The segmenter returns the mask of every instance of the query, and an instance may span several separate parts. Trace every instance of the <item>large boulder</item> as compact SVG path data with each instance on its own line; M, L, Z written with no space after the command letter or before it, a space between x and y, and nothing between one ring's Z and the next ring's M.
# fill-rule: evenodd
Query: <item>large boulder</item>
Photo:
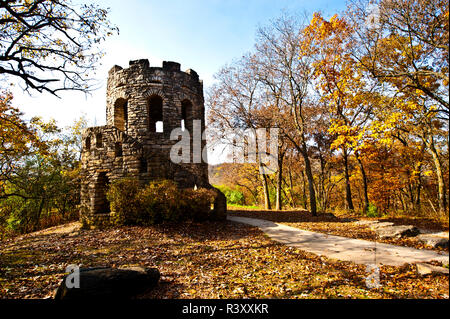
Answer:
M418 235L420 232L418 228L414 226L410 225L407 225L403 226L390 226L382 227L375 229L375 231L378 237L382 239L392 238L411 237Z
M160 277L159 269L153 268L130 267L132 268L79 268L79 288L73 287L73 284L66 284L66 281L71 280L76 273L70 274L64 277L55 294L54 298L59 300L64 299L80 299L97 298L120 299L130 298L139 294L147 291L156 286Z

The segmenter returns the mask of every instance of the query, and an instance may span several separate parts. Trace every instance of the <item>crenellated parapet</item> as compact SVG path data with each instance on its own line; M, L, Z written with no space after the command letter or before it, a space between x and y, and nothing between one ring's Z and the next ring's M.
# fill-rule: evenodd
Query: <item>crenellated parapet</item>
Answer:
M190 122L194 119L202 119L204 107L203 94L203 84L196 72L190 69L185 72L180 71L180 63L164 61L162 67L151 67L148 60L142 60L130 61L129 67L125 69L115 65L109 72L107 84L107 124L115 126L140 139L152 135L158 137L162 140L168 139L172 130L180 126L183 119L183 103L189 104L189 111L185 114L186 122Z

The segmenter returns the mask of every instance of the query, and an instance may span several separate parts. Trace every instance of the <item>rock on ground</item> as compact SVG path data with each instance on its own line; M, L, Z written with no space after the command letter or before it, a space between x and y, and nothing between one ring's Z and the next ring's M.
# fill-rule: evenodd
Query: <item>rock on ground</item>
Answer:
M369 226L374 224L378 224L379 222L375 220L360 220L355 222L355 225L365 226Z
M373 230L378 230L376 229L392 226L395 224L391 222L380 222L378 223L377 223L370 225L370 228Z
M383 239L387 238L391 238L410 237L418 235L420 232L418 228L414 226L410 225L406 225L404 226L388 226L375 229L376 234L377 233L378 237Z
M429 246L436 248L440 247L444 248L448 247L449 243L449 236L445 237L440 235L441 234L422 234L418 236L417 235L417 239Z
M426 275L436 273L449 274L449 269L447 268L441 267L423 263L418 263L416 264L417 272L418 274L424 276L422 275Z
M70 286L76 284L75 273L70 274L64 277L54 296L55 299L79 299L98 298L119 299L130 298L155 287L159 280L160 276L158 269L154 268L145 269L140 267L133 267L129 268L79 268L79 288L68 288L66 282L67 280Z

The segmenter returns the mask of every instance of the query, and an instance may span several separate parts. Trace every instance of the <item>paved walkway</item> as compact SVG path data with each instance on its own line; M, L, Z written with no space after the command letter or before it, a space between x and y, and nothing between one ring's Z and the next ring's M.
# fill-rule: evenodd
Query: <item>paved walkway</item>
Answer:
M431 261L433 260L442 262L445 264L449 264L449 255L446 253L442 253L430 250L424 250L369 241L349 238L307 231L265 220L232 216L226 218L231 221L247 224L258 227L272 239L278 242L320 255L340 260L351 261L360 264L392 265L397 266L407 263L414 263Z

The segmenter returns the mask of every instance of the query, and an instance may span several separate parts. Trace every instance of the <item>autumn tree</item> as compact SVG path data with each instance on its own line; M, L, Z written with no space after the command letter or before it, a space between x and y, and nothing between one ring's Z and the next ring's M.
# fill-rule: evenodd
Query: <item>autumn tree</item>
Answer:
M0 155L0 199L17 195L13 192L8 192L5 185L9 177L13 175L15 171L24 157L37 152L45 153L47 147L40 140L35 128L30 126L23 118L23 114L16 108L12 107L12 102L13 96L9 93L0 94Z
M256 164L248 163L241 164L239 163L222 163L224 164L217 165L210 174L210 179L211 183L218 182L218 186L225 194L230 201L230 203L234 204L234 202L228 198L229 197L233 196L233 190L243 194L245 204L255 205L259 205L261 197L261 192L262 188L258 166ZM227 196L228 189L230 189L231 196Z
M314 179L309 151L310 147L308 141L311 132L310 126L316 114L320 112L311 93L312 61L308 55L299 59L304 23L304 18L284 15L267 26L258 30L256 48L257 56L255 60L258 80L263 84L269 96L281 110L274 114L280 114L280 126L282 133L296 149L302 157L308 183L310 210L313 215L317 215L316 194L314 187Z
M245 154L244 150L245 144L239 144L240 139L245 138L245 132L249 130L253 133L257 129L266 127L262 124L258 111L264 107L265 103L259 82L255 77L252 68L252 54L247 54L241 59L229 65L224 67L215 75L217 82L212 86L208 92L207 104L208 110L208 125L210 129L212 142L230 146L238 154L232 154L235 158L232 160L243 163ZM271 203L269 195L269 189L268 178L264 169L264 164L259 155L257 138L255 143L257 156L255 158L259 171L260 180L263 186L265 209L271 209Z
M259 118L260 127L268 129L269 128L277 128L278 132L276 139L277 144L276 146L277 150L275 159L275 154L271 154L268 156L274 156L273 161L276 161L276 169L273 170L270 175L276 175L274 188L276 189L275 204L275 210L281 210L283 206L283 199L284 195L283 188L284 159L288 151L292 148L292 144L287 137L285 127L286 116L288 117L286 108L280 99L281 95L275 95L266 92L264 96L266 104L254 113ZM264 82L262 82L262 89L265 90ZM259 78L256 70L254 69L256 77ZM267 136L267 140L272 137Z
M448 60L448 4L439 0L434 8L432 2L423 0L371 1L372 6L379 9L378 15L371 15L369 2L363 0L351 2L347 11L327 19L316 13L307 25L301 17L283 16L258 30L255 49L237 62L223 69L209 99L213 113L212 122L223 123L219 128L229 127L252 128L273 126L279 128L278 171L265 179L263 191L266 202L275 199L277 210L283 205L307 207L306 192L308 188L310 209L313 214L318 210L317 203L321 211L342 207L342 201L352 211L356 206L364 214L381 214L397 211L417 213L434 210L437 202L439 215L446 214L448 186Z
M31 231L76 217L77 213L75 208L79 201L79 155L77 151L81 145L77 144L78 139L74 133L77 129L77 124L65 131L57 127L54 121L45 122L38 118L34 118L28 123L18 121L22 126L16 132L15 138L20 139L25 144L19 150L20 142L9 143L10 147L5 147L8 152L7 156L0 156L2 167L2 173L0 177L0 225L14 231L21 232ZM3 137L4 142L12 134L10 129ZM7 126L0 125L2 129Z
M354 153L363 176L365 208L365 212L370 204L367 193L368 188L366 174L362 159L362 151L365 147L364 140L366 138L374 105L380 102L378 92L374 91L375 86L351 54L356 43L352 40L353 26L347 22L345 18L335 15L328 21L319 14L315 13L311 22L305 29L305 40L302 44L301 56L307 55L314 57L314 78L316 82L316 86L321 95L321 101L328 106L330 114L330 125L328 130L335 138L330 147L340 150L343 160L347 208L351 210L355 209L353 204L350 179L351 175L349 161L351 154Z
M0 0L0 76L3 84L7 81L21 81L26 91L48 92L55 95L64 90L76 90L86 92L92 89L88 74L95 69L102 54L99 44L108 36L117 30L107 19L108 10L102 9L95 5L77 5L68 0ZM70 137L57 136L61 132L53 125L34 119L27 123L23 120L21 112L11 104L12 94L3 91L0 100L0 132L1 136L0 155L0 200L2 217L9 216L10 225L21 225L22 231L36 228L44 208L49 212L57 205L60 211L65 211L69 201L72 208L76 203L78 194L76 183L77 176L76 149L79 138L75 134ZM43 138L50 134L52 138Z
M0 0L0 76L5 78L20 79L25 85L25 90L45 91L55 95L61 90L77 90L85 92L90 90L87 74L94 70L102 53L98 45L108 36L118 29L111 25L107 18L108 11L93 4L87 5L77 5L68 0Z
M291 148L286 152L285 159L285 183L287 190L286 198L288 198L290 203L290 207L303 207L304 209L308 209L307 191L307 180L305 176L304 170L304 166L303 161L299 160L299 156L295 148Z
M395 116L405 125L398 125L399 129L414 135L423 142L432 156L438 183L438 195L439 211L444 214L447 210L446 187L443 166L443 152L440 145L445 142L449 116L449 68L448 64L449 48L449 6L448 1L410 0L393 1L382 0L374 2L355 1L350 4L347 15L355 27L355 40L358 44L354 46L353 57L365 68L384 90L390 92L391 101L385 105L390 111L387 116Z
M410 95L425 95L434 102L435 108L429 110L430 112L437 113L438 117L448 120L449 116L449 93L448 89L449 79L449 67L448 63L449 51L449 1L441 0L436 1L428 0L405 0L393 1L387 0L369 1L362 0L351 2L349 8L349 16L359 28L355 29L359 41L354 55L361 63L374 77L382 82L390 85L399 93Z

